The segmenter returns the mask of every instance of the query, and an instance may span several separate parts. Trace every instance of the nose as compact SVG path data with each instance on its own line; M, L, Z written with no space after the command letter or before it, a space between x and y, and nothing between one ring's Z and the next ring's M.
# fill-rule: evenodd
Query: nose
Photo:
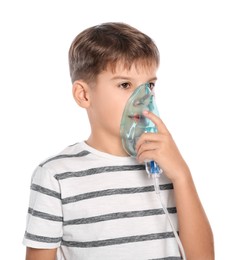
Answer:
M133 102L133 106L135 107L137 106L144 105L144 103L148 100L146 99L150 99L153 94L150 88L150 87L149 83L145 83L141 85L136 89L136 97Z

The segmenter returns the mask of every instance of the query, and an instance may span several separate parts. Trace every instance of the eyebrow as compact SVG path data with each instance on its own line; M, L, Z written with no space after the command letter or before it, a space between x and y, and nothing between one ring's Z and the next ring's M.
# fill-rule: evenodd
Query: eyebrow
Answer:
M117 75L119 76L115 76L110 80L132 80L132 78L130 77L123 76L121 75ZM157 80L157 77L154 77L148 80L146 81L152 81Z

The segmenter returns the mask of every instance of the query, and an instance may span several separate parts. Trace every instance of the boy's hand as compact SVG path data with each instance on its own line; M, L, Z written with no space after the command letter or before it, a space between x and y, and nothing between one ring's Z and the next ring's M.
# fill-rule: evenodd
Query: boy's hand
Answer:
M136 145L137 159L139 162L143 162L147 160L153 160L157 163L167 176L169 178L174 182L180 180L190 173L189 169L186 163L182 157L171 135L165 125L160 118L151 112L147 111L143 111L143 115L152 121L156 125L158 132L156 133L146 133L142 134L138 141Z

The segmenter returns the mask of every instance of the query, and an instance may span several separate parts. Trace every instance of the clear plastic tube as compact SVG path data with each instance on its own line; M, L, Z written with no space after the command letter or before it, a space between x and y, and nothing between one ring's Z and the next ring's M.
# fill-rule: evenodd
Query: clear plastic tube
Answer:
M155 191L158 196L161 206L163 209L168 219L170 225L174 234L176 240L183 260L186 260L186 257L184 249L181 241L173 224L168 211L166 207L164 205L162 201L162 199L160 191L159 182L159 178L160 174L154 174L152 175L151 175L154 181L154 185Z

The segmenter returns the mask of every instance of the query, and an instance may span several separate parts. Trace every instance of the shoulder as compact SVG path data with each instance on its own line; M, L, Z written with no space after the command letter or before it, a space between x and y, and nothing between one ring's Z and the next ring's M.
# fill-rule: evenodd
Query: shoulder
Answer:
M37 166L34 170L31 180L31 189L37 191L45 193L52 191L59 192L59 187L58 180L57 176L62 173L75 171L76 166L77 164L82 165L81 161L86 161L83 158L90 154L90 152L86 150L82 143L76 143L76 144L68 146L60 152L55 155L48 157ZM59 194L56 194L56 197L59 197Z
M56 174L67 171L71 171L74 166L76 162L76 160L81 161L85 161L85 157L89 155L90 153L85 147L81 141L80 143L76 143L68 146L58 153L51 156L47 157L43 160L40 163L35 169L32 176L32 179L39 180L45 178L55 178Z
M76 160L74 159L76 158L80 158L85 157L91 153L86 149L82 142L80 143L76 143L72 145L68 146L62 150L62 151L57 154L48 157L39 164L39 168L40 167L44 169L48 169L50 171L57 172L55 171L59 172L60 165L61 166L69 165Z

